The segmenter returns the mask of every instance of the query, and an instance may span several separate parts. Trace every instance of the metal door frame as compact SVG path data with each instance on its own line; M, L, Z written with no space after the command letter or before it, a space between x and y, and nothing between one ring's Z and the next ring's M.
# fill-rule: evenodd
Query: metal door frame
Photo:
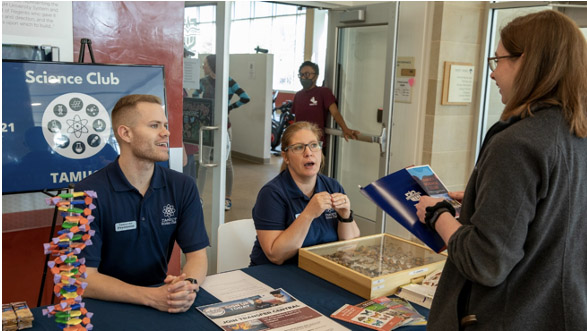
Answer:
M379 162L379 177L385 176L389 171L389 158L391 151L391 133L393 113L394 82L397 52L397 40L399 20L399 2L387 2L376 4L346 8L343 10L329 10L327 50L324 74L325 81L324 85L330 87L337 98L339 94L339 88L337 80L337 64L338 60L340 29L344 28L383 25L388 26L388 37L386 51L384 93L382 122L384 130L380 136L364 135L363 141L379 142L382 147ZM331 117L326 132L331 142L326 153L329 162L327 172L329 176L333 176L333 170L336 162L335 145L332 135L341 135L332 129L337 125ZM375 229L379 229L381 233L385 232L385 220L386 214L378 207L375 222Z

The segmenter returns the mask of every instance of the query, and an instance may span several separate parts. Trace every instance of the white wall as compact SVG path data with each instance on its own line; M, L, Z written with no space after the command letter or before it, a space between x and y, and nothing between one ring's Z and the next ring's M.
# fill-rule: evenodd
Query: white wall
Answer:
M270 158L270 137L272 102L273 70L273 54L230 54L230 75L251 98L250 102L232 111L229 116L232 124L232 151L249 157L253 160L269 164ZM237 99L235 95L233 102Z
M314 9L314 19L312 37L313 35L312 48L312 54L311 61L318 64L319 68L325 68L326 55L326 51L325 47L315 47L318 45L327 45L328 21L328 11L324 10ZM320 82L318 85L322 85Z
M397 57L409 57L414 59L414 67L416 71L414 83L411 89L411 103L395 102L393 112L393 126L391 130L391 138L392 152L390 158L390 173L414 164L421 164L421 148L424 128L423 123L426 106L426 97L427 77L430 48L430 23L432 7L428 2L405 2L400 2L399 11L399 23L397 41Z
M56 1L36 2L30 1L7 1L2 3L2 43L7 44L42 45L49 45L59 47L60 53L60 61L65 62L73 62L73 50L72 5L72 1Z

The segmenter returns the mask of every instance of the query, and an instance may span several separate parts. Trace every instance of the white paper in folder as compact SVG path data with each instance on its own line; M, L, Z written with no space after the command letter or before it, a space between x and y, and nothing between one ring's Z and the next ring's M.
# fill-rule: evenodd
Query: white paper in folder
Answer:
M202 285L205 290L223 302L249 297L260 293L273 291L273 288L272 288L240 270L237 270L208 276Z

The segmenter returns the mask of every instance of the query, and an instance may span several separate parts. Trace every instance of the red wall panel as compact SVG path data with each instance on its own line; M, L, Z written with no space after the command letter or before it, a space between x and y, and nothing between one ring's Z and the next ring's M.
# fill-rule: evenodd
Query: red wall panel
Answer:
M26 301L30 307L36 307L43 271L46 259L43 249L43 243L49 242L51 237L50 228L53 213L53 209L48 209L17 213L3 214L2 224L16 222L18 218L32 218L45 221L50 227L42 227L18 231L3 232L2 237L2 303L20 301ZM50 271L47 271L42 304L47 305L51 303L53 285L53 276Z
M73 1L73 10L74 59L78 60L81 38L89 38L92 42L92 47L96 63L121 64L136 64L165 65L166 88L169 126L171 132L170 147L181 147L182 137L182 118L183 42L184 2L177 1L161 2L115 2ZM86 48L84 58L85 62L91 62L90 56Z
M165 65L165 81L170 138L170 147L182 147L183 77L183 37L184 3L179 1L139 2L73 2L73 16L74 60L79 57L80 42L83 37L91 40L96 63ZM169 273L174 274L180 274L179 250L176 244L169 267ZM91 61L86 48L84 58L85 63Z

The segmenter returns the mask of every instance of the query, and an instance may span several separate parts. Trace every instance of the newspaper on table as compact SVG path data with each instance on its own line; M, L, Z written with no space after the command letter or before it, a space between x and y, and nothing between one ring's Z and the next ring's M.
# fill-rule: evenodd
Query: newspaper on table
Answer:
M245 298L197 307L195 308L211 320L223 330L246 330L250 331L271 330L278 330L282 331L289 330L319 330L324 331L333 330L349 330L301 302L282 289L277 289Z

